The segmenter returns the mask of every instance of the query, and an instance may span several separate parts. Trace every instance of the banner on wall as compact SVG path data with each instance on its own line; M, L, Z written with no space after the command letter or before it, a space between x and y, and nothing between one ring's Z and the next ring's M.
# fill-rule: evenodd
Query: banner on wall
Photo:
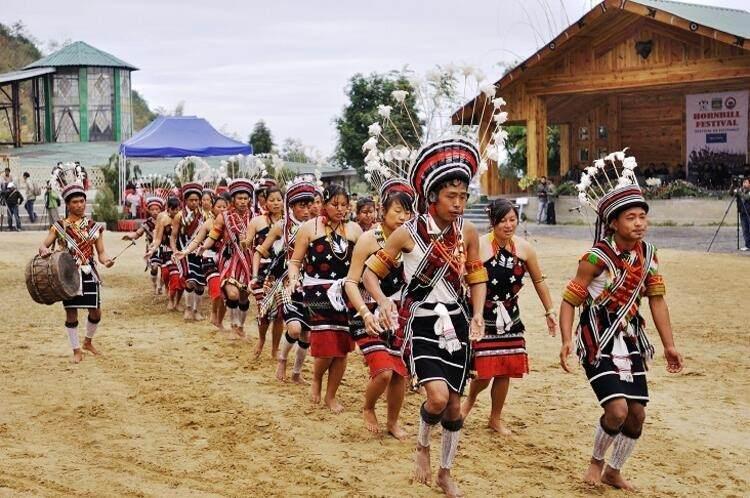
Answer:
M728 169L742 166L747 162L748 148L748 105L750 90L735 91L686 95L686 165L690 171L701 165L711 164L722 165Z

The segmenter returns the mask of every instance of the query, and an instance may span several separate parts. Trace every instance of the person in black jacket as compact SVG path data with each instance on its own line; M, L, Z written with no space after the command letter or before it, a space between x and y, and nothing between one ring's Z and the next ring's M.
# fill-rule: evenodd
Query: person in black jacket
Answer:
M11 182L6 185L5 199L8 211L8 229L14 231L21 231L21 225L19 213L19 205L23 203L23 197L16 187L14 183ZM13 227L13 222L14 218L16 223L16 228Z

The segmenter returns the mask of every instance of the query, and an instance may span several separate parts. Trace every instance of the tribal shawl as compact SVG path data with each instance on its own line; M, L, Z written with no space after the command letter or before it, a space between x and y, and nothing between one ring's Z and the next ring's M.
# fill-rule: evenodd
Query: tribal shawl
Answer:
M181 225L181 233L179 234L178 241L181 245L177 249L185 249L196 235L199 228L205 220L202 209L191 211L186 208L182 208Z
M221 276L221 282L228 281L244 287L248 286L252 273L252 263L249 252L241 247L241 241L245 239L247 235L247 230L250 223L250 211L246 212L243 216L234 209L229 209L223 213L224 222L222 238L229 255L229 261L221 261L219 265L222 269Z
M469 321L467 306L467 293L463 282L464 264L460 262L460 272L456 272L456 267L448 264L438 248L439 244L455 247L454 252L451 256L462 256L463 250L463 219L459 218L457 222L448 227L439 234L434 234L429 231L428 215L421 215L404 225L409 232L417 247L421 249L424 255L413 275L407 284L403 293L399 317L399 329L396 335L396 346L401 347L402 353L411 336L412 323L416 310L424 303L435 286L442 280L460 307L465 317Z
M577 335L576 348L580 361L595 365L603 352L610 344L618 332L626 333L629 325L632 325L639 351L647 359L652 359L654 352L654 348L645 333L644 322L639 313L642 296L649 294L649 288L658 285L664 286L659 274L655 246L644 241L635 250L628 253L619 253L611 236L598 242L583 256L582 261L586 261L596 266L601 271L607 271L612 280L596 298L589 296L583 306Z
M64 247L74 258L79 267L85 266L89 265L96 281L100 281L95 265L94 252L96 242L104 228L103 224L97 223L90 219L84 217L76 223L68 223L63 220L56 221L52 226L57 234L57 240L61 247Z

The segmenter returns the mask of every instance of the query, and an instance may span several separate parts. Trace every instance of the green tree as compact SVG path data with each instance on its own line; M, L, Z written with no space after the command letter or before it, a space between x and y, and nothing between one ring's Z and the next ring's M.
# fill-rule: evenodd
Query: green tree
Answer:
M307 152L307 149L299 139L287 138L282 144L281 157L285 162L308 163L312 161Z
M361 177L364 173L364 155L361 147L369 137L367 128L375 122L383 122L378 113L378 105L393 105L391 117L406 142L413 147L418 147L422 123L417 123L419 130L414 130L408 116L400 105L395 105L390 93L396 90L404 90L409 92L405 103L413 118L417 119L418 113L413 89L408 79L403 73L393 71L385 74L374 73L367 76L356 74L352 77L346 89L349 102L344 108L342 113L335 121L338 134L338 141L334 159L340 166L356 168ZM401 140L391 126L383 126L383 135L391 144L400 144Z
M275 144L274 144L271 132L264 120L259 120L254 126L253 130L249 137L248 143L253 147L254 154L266 154L271 153Z
M500 174L505 178L512 179L516 179L526 174L527 169L526 132L526 126L513 125L504 127L508 133L508 137L505 144L508 155L507 161L500 166ZM560 167L560 133L559 126L548 126L547 131L548 161L548 172L549 176L555 176L559 175Z
M156 118L157 115L150 109L146 100L134 88L131 93L132 97L133 127L134 132L138 131L143 128Z

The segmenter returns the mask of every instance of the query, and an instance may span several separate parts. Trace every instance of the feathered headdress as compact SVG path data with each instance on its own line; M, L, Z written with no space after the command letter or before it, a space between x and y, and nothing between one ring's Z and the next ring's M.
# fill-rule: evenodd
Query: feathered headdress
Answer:
M448 178L457 178L468 183L477 182L487 169L489 161L498 162L507 134L501 126L507 119L507 113L501 109L506 103L501 97L497 97L495 85L482 82L484 75L479 71L469 66L459 67L450 65L430 72L423 80L413 79L411 85L421 109L420 116L414 116L407 103L409 92L405 90L396 90L391 93L392 105L384 104L378 107L379 120L368 127L369 137L362 147L365 158L366 179L379 187L389 178L396 177L408 179L415 191L419 212L426 212L429 192L442 180ZM493 114L483 136L479 136L480 127L473 125L475 116L462 114L457 123L452 120L452 112L458 105L459 99L465 101L467 96L477 92L492 104ZM413 144L404 138L406 134L392 117L394 112L400 113L411 128L409 135L419 136L419 144ZM484 122L486 106L482 106L479 122ZM386 130L393 130L390 140L386 135ZM459 88L463 88L463 97L458 96ZM481 153L479 144L483 145Z
M75 163L69 162L70 163L59 164L54 167L51 173L50 184L52 188L59 192L64 200L66 201L71 197L75 195L82 195L85 199L86 195L84 185L85 175L81 166Z
M597 213L597 229L596 240L603 238L605 226L623 210L633 207L642 207L648 212L648 205L639 186L635 172L637 165L636 159L631 156L626 156L627 147L621 151L611 153L604 158L595 160L593 164L585 169L577 186L579 203L590 206Z
M189 195L196 194L201 197L206 184L211 182L213 173L211 166L203 159L196 156L189 156L180 160L175 166L175 175L181 185L181 194L184 201Z
M146 205L148 209L155 204L163 210L166 206L166 202L174 188L174 183L171 178L157 174L151 174L137 180L137 185L142 191L146 198Z

